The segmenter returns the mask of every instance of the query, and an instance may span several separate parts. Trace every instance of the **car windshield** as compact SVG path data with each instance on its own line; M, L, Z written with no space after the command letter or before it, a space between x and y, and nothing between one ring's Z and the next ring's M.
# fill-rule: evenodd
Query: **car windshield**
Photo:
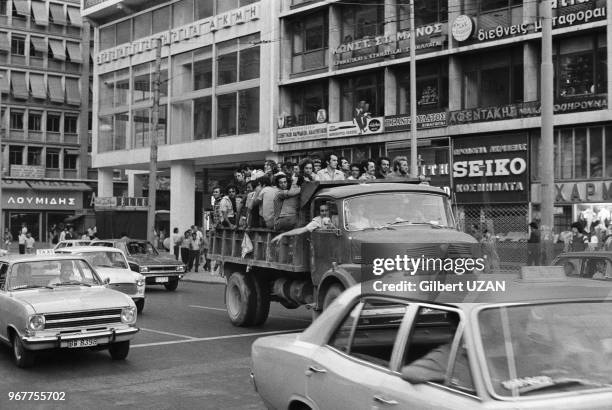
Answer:
M442 195L413 192L396 192L392 193L382 193L374 195L365 195L344 200L344 226L346 230L355 231L373 228L377 229L394 225L403 225L418 224L449 227L453 225L453 219L448 198Z
M88 286L101 284L99 279L88 264L85 261L77 259L67 259L63 260L50 260L32 261L15 263L11 268L8 277L7 288L9 291L22 289L51 287L75 285L86 285Z
M479 313L478 321L491 384L495 393L500 396L522 396L554 393L596 388L612 388L612 322L609 318L612 314L612 302L599 303L583 302L515 306L485 309Z
M97 267L112 267L117 268L128 269L128 266L122 254L118 252L106 251L102 250L98 252L86 252L79 254L85 257L91 264Z
M131 242L127 244L128 251L130 255L154 255L154 256L158 255L157 250L153 247L151 243L147 242Z

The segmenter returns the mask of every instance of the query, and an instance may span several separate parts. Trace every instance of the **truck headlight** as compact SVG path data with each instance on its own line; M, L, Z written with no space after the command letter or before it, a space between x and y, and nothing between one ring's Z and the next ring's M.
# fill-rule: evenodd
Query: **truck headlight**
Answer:
M145 280L143 279L138 279L136 282L137 287L141 287L145 286Z
M44 330L45 326L45 319L44 315L38 314L34 314L36 315L31 315L29 318L28 325L29 329L35 331L39 331Z
M123 323L130 324L134 324L136 321L137 315L136 311L136 307L127 307L122 309L121 316L121 320Z
M145 266L141 266L139 269L139 270L141 273L145 273L149 272L149 268Z
M176 269L177 272L184 272L185 268L184 265L179 265L181 266L177 266Z

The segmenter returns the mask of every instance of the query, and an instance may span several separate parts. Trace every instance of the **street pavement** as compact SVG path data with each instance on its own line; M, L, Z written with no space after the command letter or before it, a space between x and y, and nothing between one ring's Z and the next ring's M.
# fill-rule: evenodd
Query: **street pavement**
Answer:
M260 336L303 330L310 324L310 312L305 309L288 310L276 303L272 304L270 317L264 326L256 328L239 328L232 326L226 315L223 298L224 286L218 283L222 278L201 272L189 274L174 293L159 287L147 287L147 298L143 314L139 316L137 324L141 330L133 340L128 359L123 362L113 362L106 351L95 352L80 350L46 352L38 356L34 367L26 370L16 368L11 361L9 347L0 346L0 409L191 409L264 409L263 405L250 383L250 348L253 341ZM24 401L8 401L8 393L18 391L65 392L65 401L46 402Z

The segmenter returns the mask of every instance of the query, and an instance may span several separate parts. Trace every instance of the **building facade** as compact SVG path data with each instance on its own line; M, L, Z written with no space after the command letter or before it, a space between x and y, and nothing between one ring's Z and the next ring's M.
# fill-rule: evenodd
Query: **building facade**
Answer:
M84 225L93 221L93 211L90 206L91 181L96 181L96 172L92 168L89 150L90 84L90 27L81 20L79 0L0 0L0 129L2 161L2 210L3 226L9 228L14 238L24 222L38 242L48 240L51 226L71 222L80 230Z
M419 170L435 184L450 190L458 206L460 220L466 230L474 224L488 228L501 237L516 238L526 235L528 221L539 218L540 58L541 31L539 2L528 0L415 0L417 126ZM277 135L275 149L282 157L294 159L333 152L357 163L369 157L406 155L410 160L409 0L371 0L359 2L283 0L280 18L280 72ZM612 90L610 60L611 21L605 0L560 0L551 2L553 14L553 55L555 75L555 178L557 186L555 232L566 231L573 220L585 220L588 228L596 218L608 224L612 207L612 113L609 100Z
M139 197L148 185L138 173L149 168L151 137L157 135L159 179L168 191L169 226L184 230L192 224L202 222L203 203L209 203L211 187L230 178L240 163L262 162L272 155L276 126L275 103L277 91L274 79L278 72L274 28L278 23L278 3L273 0L185 0L163 2L142 1L118 7L115 1L84 1L83 15L95 23L93 127L93 162L98 171L98 194L102 197L112 196L112 168L129 169L129 195ZM158 38L161 42L160 101L158 129L153 129L153 104L155 49Z

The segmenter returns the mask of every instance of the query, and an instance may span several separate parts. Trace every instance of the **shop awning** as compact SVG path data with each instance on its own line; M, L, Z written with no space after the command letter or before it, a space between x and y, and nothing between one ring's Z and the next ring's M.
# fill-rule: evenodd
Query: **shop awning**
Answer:
M64 104L64 90L62 86L60 77L48 76L48 81L50 101Z
M6 32L0 32L0 50L4 51L9 52L11 47L10 48L10 43L8 37L8 33Z
M74 63L82 63L82 61L81 48L79 43L67 42L66 41L66 46L70 60Z
M2 182L2 189L27 190L32 188L23 180L3 179L2 179L1 184Z
M26 181L27 184L31 189L43 191L90 191L93 189L88 185L81 182L57 181L50 181L40 180L36 181L32 180L30 181Z
M31 36L33 37L30 38L35 51L47 54L48 48L44 38Z
M50 46L53 53L53 57L58 60L63 61L67 60L66 59L66 55L64 46L62 41L49 39L49 46Z
M47 99L47 88L45 85L43 76L30 73L30 89L33 97L40 99Z
M13 4L19 14L27 16L30 15L30 10L29 12L28 4L26 0L13 0Z
M49 18L45 4L42 2L36 1L32 1L32 9L36 25L48 26L49 22Z
M80 213L71 216L64 219L64 222L67 223L73 222L85 216L85 214Z
M14 98L28 100L29 94L25 79L25 73L19 73L13 71L11 74L11 79L12 93Z
M81 101L79 89L78 80L66 78L66 85L67 103L73 105L80 105Z
M71 25L78 27L82 27L82 18L81 16L80 9L72 7L67 7L67 10Z
M49 3L50 13L54 23L56 24L65 25L67 23L63 5L59 4L51 3Z

